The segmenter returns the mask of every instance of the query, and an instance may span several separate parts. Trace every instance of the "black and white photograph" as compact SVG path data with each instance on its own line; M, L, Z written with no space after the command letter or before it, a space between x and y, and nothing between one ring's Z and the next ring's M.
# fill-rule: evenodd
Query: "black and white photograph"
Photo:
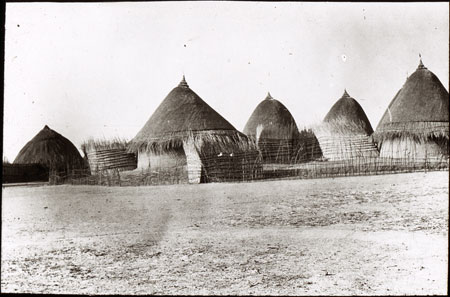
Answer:
M306 2L284 1L191 1L93 2L6 2L4 20L4 52L1 232L1 293L103 295L250 295L293 296L448 295L449 216L449 2Z

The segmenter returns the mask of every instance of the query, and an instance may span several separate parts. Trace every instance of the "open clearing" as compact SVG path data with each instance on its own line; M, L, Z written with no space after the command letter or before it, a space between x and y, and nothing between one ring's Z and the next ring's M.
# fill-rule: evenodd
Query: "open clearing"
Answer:
M213 294L327 295L358 294L447 294L449 172L436 172L304 180L287 180L245 183L231 183L138 187L57 186L3 188L2 211L1 292L105 294Z

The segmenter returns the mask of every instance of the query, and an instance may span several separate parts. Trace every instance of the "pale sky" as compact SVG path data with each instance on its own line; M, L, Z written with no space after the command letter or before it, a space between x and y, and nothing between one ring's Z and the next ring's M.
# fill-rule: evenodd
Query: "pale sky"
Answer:
M341 97L345 88L362 106L375 129L389 103L411 73L417 68L420 52L426 67L436 74L448 91L449 71L449 3L343 3L209 2L124 2L120 3L8 3L6 7L4 111L4 155L12 162L22 147L46 125L68 138L78 147L88 138L133 138L165 97L180 81L184 73L190 88L241 132L256 106L265 98L268 91L289 109L300 128L320 122L334 103Z

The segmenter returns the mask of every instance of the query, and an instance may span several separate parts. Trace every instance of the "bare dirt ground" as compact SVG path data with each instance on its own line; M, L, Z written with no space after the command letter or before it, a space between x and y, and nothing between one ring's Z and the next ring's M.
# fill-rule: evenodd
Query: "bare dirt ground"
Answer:
M449 190L449 172L432 172L328 179L268 181L264 182L137 187L55 186L3 188L2 213L1 290L7 292L105 294L217 294L304 295L447 294Z

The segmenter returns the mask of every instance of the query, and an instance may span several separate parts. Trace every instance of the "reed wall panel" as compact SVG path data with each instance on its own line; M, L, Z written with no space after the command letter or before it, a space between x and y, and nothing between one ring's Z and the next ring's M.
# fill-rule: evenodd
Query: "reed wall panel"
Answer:
M365 135L318 135L317 137L319 142L322 153L324 158L331 161L343 160L355 158L360 157L376 157L380 155L375 144L371 141L369 136Z
M92 173L96 174L95 173L103 170L118 169L119 171L132 170L137 169L137 160L135 155L131 153L127 153L126 149L116 148L112 148L110 149L93 149L87 151L88 162Z
M380 152L380 157L412 159L422 159L429 158L427 159L435 158L440 159L448 157L449 153L449 149L448 140L441 139L441 141L426 140L418 141L410 137L404 137L400 138L396 138L388 139L384 140L381 145Z

